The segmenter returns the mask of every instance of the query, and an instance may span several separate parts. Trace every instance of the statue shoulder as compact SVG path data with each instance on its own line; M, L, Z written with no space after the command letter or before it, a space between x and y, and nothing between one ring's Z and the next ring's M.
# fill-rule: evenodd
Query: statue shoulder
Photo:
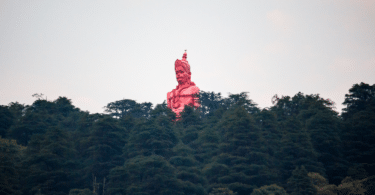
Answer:
M183 90L185 91L182 93L187 94L192 94L199 93L199 88L197 86L193 85L189 87Z
M177 89L173 89L172 91L167 93L167 98L169 98L173 97L174 91Z
M197 86L193 85L194 86L189 87L190 91L194 93L199 93L199 89L200 90Z
M173 96L173 91L167 93L167 97L168 99Z

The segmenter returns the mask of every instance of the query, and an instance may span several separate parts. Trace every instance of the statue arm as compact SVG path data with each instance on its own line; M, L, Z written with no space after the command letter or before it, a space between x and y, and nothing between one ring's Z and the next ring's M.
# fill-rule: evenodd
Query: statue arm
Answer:
M199 88L197 87L195 87L193 91L195 93L192 93L197 95L198 96L193 98L194 102L194 107L198 108L199 106L200 108L199 99Z
M167 107L171 109L172 109L171 104L171 96L172 92L168 92L167 95Z

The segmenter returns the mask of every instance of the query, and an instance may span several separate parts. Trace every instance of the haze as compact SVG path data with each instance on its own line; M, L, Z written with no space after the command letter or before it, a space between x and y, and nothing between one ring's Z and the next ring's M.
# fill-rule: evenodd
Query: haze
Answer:
M36 99L31 95L42 92L47 100L56 100L60 95L71 99L75 106L93 113L102 113L108 103L123 99L132 99L139 103L151 102L154 106L166 100L167 93L176 87L177 83L174 70L175 59L181 59L185 49L192 73L191 79L203 91L221 92L225 98L231 93L249 92L249 97L261 108L272 106L271 99L274 94L292 96L300 91L305 94L318 94L325 99L329 98L336 103L336 110L340 112L346 94L353 84L362 82L375 84L375 1L355 0L327 0L305 1L290 0L248 1L148 1L139 0L123 1L6 1L0 0L0 105L6 105L13 101L30 105Z

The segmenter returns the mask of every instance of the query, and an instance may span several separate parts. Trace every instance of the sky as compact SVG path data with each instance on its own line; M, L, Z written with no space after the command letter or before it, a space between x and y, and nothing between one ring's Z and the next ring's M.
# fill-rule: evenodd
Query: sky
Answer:
M150 102L155 106L166 100L167 93L176 87L177 83L174 70L174 61L181 58L186 48L192 74L191 79L202 91L220 93L223 97L244 92L261 108L272 107L272 95L285 96L293 96L299 92L309 95L318 94L325 99L330 99L335 102L336 111L341 112L345 96L354 84L362 82L373 85L375 81L375 0L265 0L243 1L201 0L177 1L118 0L103 1L87 0L42 0L26 1L0 0L0 105L7 105L12 102L30 105L37 99L31 95L41 92L50 102L61 96L71 99L74 106L91 113L104 113L104 108L108 103L124 99L132 99L139 103Z

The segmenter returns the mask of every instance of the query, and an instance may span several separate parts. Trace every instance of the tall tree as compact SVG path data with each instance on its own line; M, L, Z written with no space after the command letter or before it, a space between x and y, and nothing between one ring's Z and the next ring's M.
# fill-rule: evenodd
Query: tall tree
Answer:
M89 187L92 182L92 175L100 180L101 180L108 175L110 170L114 167L122 165L124 163L124 159L122 157L122 149L126 142L126 129L122 128L117 124L117 120L109 116L104 116L93 123L87 138L82 139L80 143L81 152L82 152L84 171L83 179L85 180L85 187Z
M304 166L301 166L299 169L298 165L294 171L293 169L292 176L288 179L289 187L289 191L291 191L290 195L313 195L317 194L317 191L312 182L308 176L308 173Z
M123 117L134 110L137 103L136 102L136 101L128 99L125 99L121 100L109 103L105 107L105 112L109 113L111 116L119 118Z
M22 167L20 163L22 157L22 153L25 148L17 144L15 140L4 139L0 137L0 194L8 195L14 195L21 194L20 187L20 180L21 180L20 176Z
M172 127L172 124L168 116L162 116L153 117L149 120L145 120L137 122L134 127L130 133L129 137L129 141L124 148L124 154L125 158L132 158L138 155L148 156L153 154L162 156L168 158L173 154L172 149L178 142L178 139Z
M305 95L303 93L299 92L291 98L290 96L283 96L277 100L275 105L270 108L277 114L279 121L284 120L288 117L295 116L299 115L301 112L305 111L305 113L301 114L303 121L307 119L313 115L319 110L329 112L333 115L337 116L337 112L333 111L334 106L334 102L330 101L329 99L325 99L319 96L319 94ZM316 110L313 112L306 112L306 110Z
M6 106L0 105L0 137L6 138L4 137L6 137L10 127L12 126L14 122L14 118L13 114L9 111L8 106Z
M177 179L181 180L185 194L204 194L205 191L203 187L207 185L207 181L198 167L200 163L195 159L194 154L194 150L181 142L172 149L176 155L169 159L170 164L176 168L176 175Z
M197 160L205 164L208 164L212 162L212 158L218 155L219 153L219 145L220 139L218 134L215 128L207 127L206 128L202 130L196 141L197 146L196 147L195 151L195 155L194 155Z
M239 94L229 94L229 97L224 99L223 101L223 105L227 108L230 109L228 108L242 107L250 114L254 114L259 112L260 111L259 108L255 107L258 105L252 101L247 94L249 92L242 92Z
M310 171L317 172L322 175L326 176L324 165L318 161L318 153L314 149L309 135L306 130L302 125L303 124L294 117L290 117L283 122L280 122L279 126L284 134L280 141L281 142L279 150L277 151L275 155L279 169L281 173L281 177L282 181L286 181L290 177L291 173L295 166L299 166L303 165ZM285 182L280 186L286 188Z
M209 117L213 115L215 110L216 110L222 106L223 102L221 95L221 93L215 94L217 93L211 92L200 91L199 94L199 103L201 104L200 109L200 114L201 118L204 118Z
M144 157L146 156L138 156L135 158L130 159L121 167L117 167L111 170L109 177L108 190L107 190L109 194L136 194L153 195L172 194L181 195L185 194L184 191L184 186L181 181L176 178L175 172L175 168L168 163L163 157L154 155Z
M176 115L171 109L167 107L167 104L165 100L162 104L157 104L154 109L150 112L150 114L152 118L156 118L160 116L165 116L169 117L169 122L170 121L174 121L176 119ZM163 118L167 120L168 118Z
M37 134L44 134L47 128L53 126L57 126L58 122L62 118L55 114L57 113L56 107L54 103L43 100L36 100L32 105L27 107L23 112L21 118L17 119L18 120L16 124L12 126L9 132L10 137L17 140L17 142L25 146L27 145L32 135Z
M250 194L253 195L287 195L286 191L281 187L277 185L273 184L271 185L267 185L260 187L262 188L254 189L254 191Z
M255 126L255 122L253 118L243 106L239 105L233 107L224 114L222 121L218 123L217 127L221 140L221 144L219 146L221 153L216 158L216 162L230 167L228 174L217 178L217 183L227 184L228 188L238 193L239 195L251 193L254 187L265 183L269 180L274 179L274 175L271 173L269 165L271 164L269 155L264 150L263 152L261 146L265 144L261 138L260 130Z
M344 154L349 162L355 164L359 163L363 164L371 175L375 174L375 163L373 160L373 156L375 156L375 144L374 146L375 139L375 84L371 86L364 83L356 84L349 90L349 94L345 95L345 100L343 104L347 106L343 110L342 116L344 120L344 126L340 135L343 142L344 150Z
M63 97L59 96L58 99L54 100L53 102L56 106L57 111L62 115L65 117L67 117L69 114L70 113L75 111L76 112L80 111L78 110L80 109L76 108L75 107L72 103L71 99L66 98L68 97Z
M371 85L362 82L359 84L354 84L349 90L349 94L345 94L345 100L342 104L347 106L343 109L342 118L347 119L354 115L355 113L366 110L373 112L375 112L375 84Z
M44 135L39 134L33 135L25 152L26 157L22 163L26 167L28 171L24 173L22 183L23 188L22 190L24 194L34 194L39 191L44 194L59 194L63 195L68 193L70 187L74 187L74 183L72 183L72 176L77 166L76 158L77 154L73 147L71 142L69 142L69 135L64 131L55 127L50 127Z
M8 104L8 108L9 110L15 118L16 121L17 119L17 121L24 115L26 110L29 107L22 104L21 104L17 102L12 102Z
M69 113L75 112L79 112L79 109L75 108L71 103L71 100L64 97L59 97L58 99L52 102L47 100L39 99L33 102L32 106L26 106L16 103L18 102L9 104L9 110L15 118L15 122L13 126L9 129L9 136L12 138L17 140L17 142L26 146L32 135L37 134L44 134L46 129L52 126L57 126L59 122L63 120L67 117Z
M110 115L114 117L121 118L127 115L127 114L131 114L135 117L138 118L142 117L149 118L151 110L152 110L152 103L146 102L140 104L133 100L127 99L122 99L124 100L120 100L113 102L109 103L104 107L106 112Z
M331 115L330 113L319 111L308 120L307 119L306 126L307 130L310 134L312 144L315 150L318 154L318 160L324 164L329 182L338 185L346 176L346 172L348 168L349 164L346 160L343 154L344 152L343 146L341 140L339 136L341 128L340 123L342 122L336 117Z

